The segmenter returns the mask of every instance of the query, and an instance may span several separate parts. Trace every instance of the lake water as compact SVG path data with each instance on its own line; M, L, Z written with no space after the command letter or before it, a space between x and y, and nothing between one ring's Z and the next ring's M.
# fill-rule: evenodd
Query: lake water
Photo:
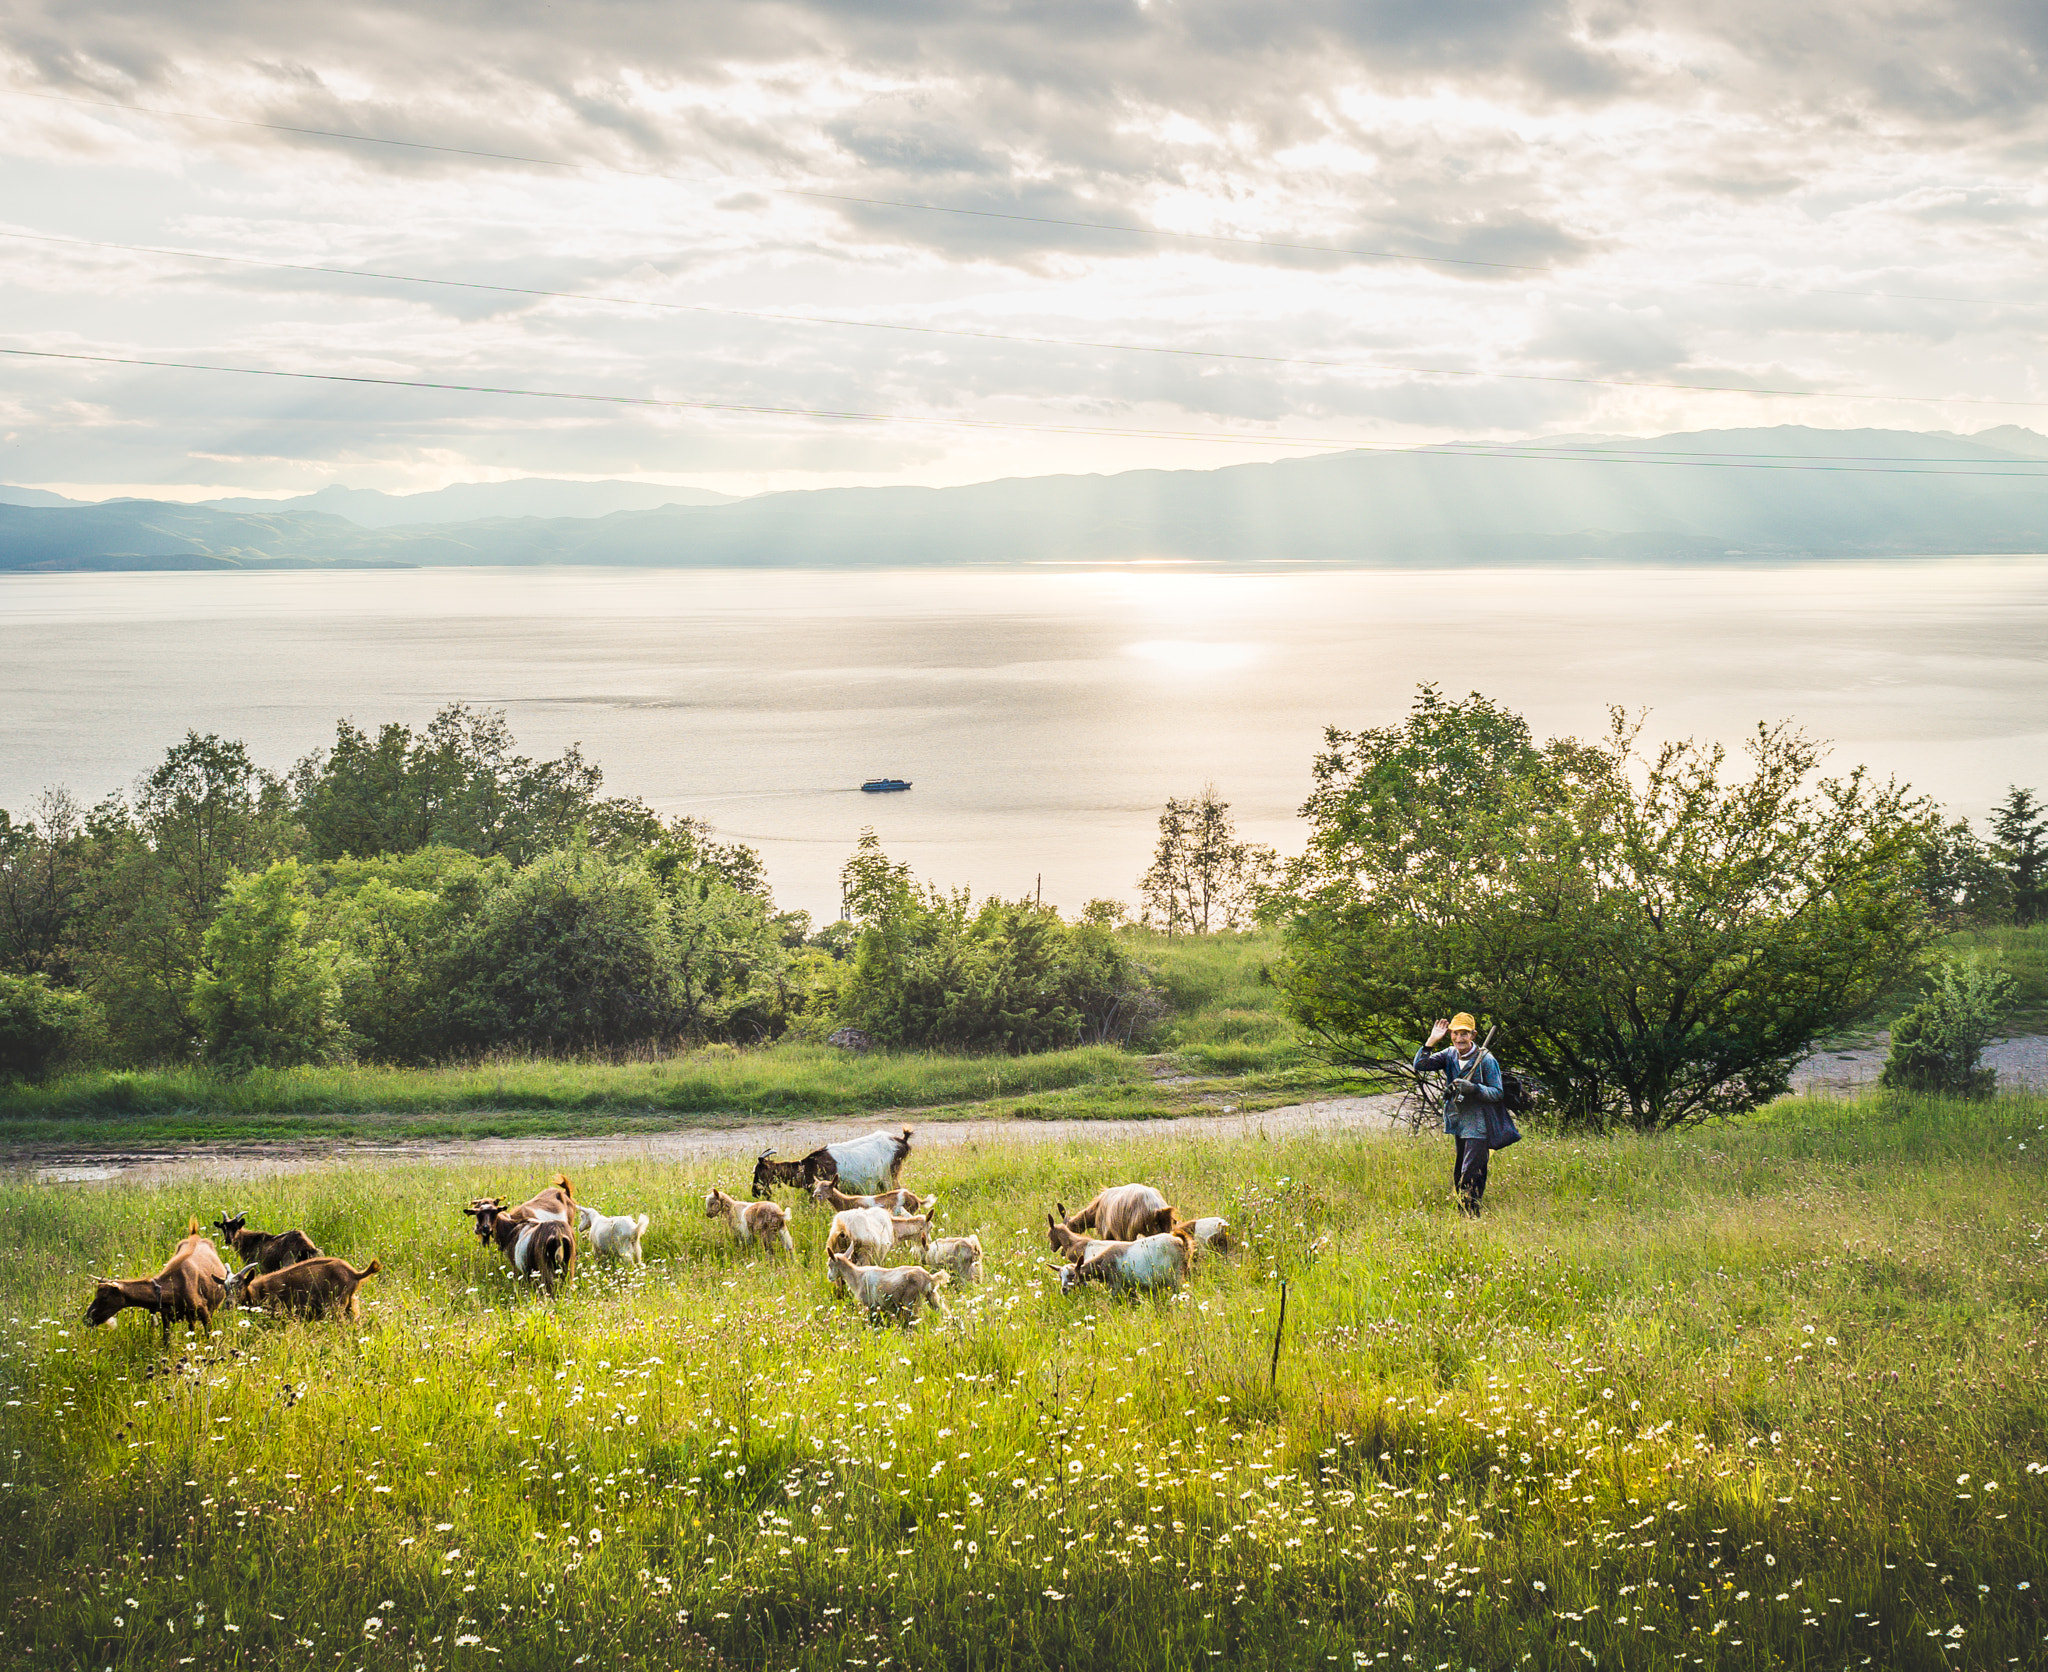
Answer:
M1540 735L1598 732L1610 703L1651 710L1651 734L1740 738L1760 720L1788 718L1837 744L1834 762L1894 773L1975 818L2013 781L2048 789L2048 559L2000 557L1732 570L1363 572L1239 576L1174 570L903 573L530 570L0 576L0 805L20 813L45 785L64 784L86 801L128 784L189 728L240 737L275 770L332 738L335 720L423 722L450 700L504 707L526 753L551 754L575 740L606 770L608 789L709 819L724 835L761 848L781 902L836 916L838 867L866 823L923 878L1076 905L1097 894L1133 898L1163 800L1215 782L1247 835L1293 850L1321 729L1396 721L1421 680L1485 692L1527 714ZM861 795L861 780L886 773L915 781L907 795Z

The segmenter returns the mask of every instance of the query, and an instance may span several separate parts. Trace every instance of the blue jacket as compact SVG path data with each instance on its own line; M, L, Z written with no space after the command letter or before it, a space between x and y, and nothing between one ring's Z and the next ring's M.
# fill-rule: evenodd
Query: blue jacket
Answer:
M1486 1105L1500 1101L1502 1086L1500 1067L1490 1052L1480 1051L1473 1094L1460 1101L1454 1089L1455 1083L1472 1062L1469 1058L1461 1064L1454 1047L1433 1053L1426 1044L1416 1054L1414 1066L1418 1072L1441 1070L1445 1076L1444 1130L1456 1138L1487 1138Z

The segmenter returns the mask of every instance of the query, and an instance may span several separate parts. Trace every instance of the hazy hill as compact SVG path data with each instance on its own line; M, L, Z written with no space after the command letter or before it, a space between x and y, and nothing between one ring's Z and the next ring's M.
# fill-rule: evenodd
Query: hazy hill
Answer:
M490 483L455 484L438 490L406 495L335 485L292 499L221 498L200 502L210 509L252 513L330 513L369 528L507 517L590 518L669 505L698 506L732 503L735 497L698 488L618 481L584 481L532 478Z
M943 489L904 487L830 489L577 518L504 517L371 528L335 515L267 506L261 513L124 500L91 507L0 507L0 568L126 567L119 559L224 559L239 565L353 563L838 567L1117 562L1159 558L1242 565L1508 564L1565 561L1710 561L1928 553L2048 551L2048 439L2012 426L1975 437L1878 430L1830 431L1791 426L1634 439L1577 436L1543 458L1356 451L1206 470L1024 478Z

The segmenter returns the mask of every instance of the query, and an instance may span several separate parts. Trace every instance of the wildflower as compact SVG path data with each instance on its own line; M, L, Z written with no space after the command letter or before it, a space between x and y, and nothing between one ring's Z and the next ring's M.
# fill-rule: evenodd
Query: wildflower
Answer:
M456 1641L457 1646L475 1646L481 1643L481 1638L473 1634L462 1634L457 1636Z
M381 1617L373 1615L365 1619L363 1628L366 1634L373 1635L382 1628L383 1622Z
M1766 1567L1775 1567L1777 1559L1774 1554L1766 1554L1764 1559Z
M1545 1582L1539 1579L1532 1582L1533 1589L1538 1592L1542 1593L1547 1591L1547 1586Z
M1956 1484L1959 1486L1966 1485L1969 1481L1971 1477L1968 1473L1961 1474L1956 1477Z
M602 1541L602 1535L600 1529L596 1528L592 1528L588 1535L589 1543L594 1546L599 1545Z

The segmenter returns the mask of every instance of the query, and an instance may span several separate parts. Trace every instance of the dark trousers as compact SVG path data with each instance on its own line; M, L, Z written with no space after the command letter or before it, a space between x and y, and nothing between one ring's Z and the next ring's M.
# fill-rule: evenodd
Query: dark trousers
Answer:
M1463 1213L1478 1215L1487 1180L1490 1150L1486 1139L1458 1137L1455 1141L1453 1184Z

